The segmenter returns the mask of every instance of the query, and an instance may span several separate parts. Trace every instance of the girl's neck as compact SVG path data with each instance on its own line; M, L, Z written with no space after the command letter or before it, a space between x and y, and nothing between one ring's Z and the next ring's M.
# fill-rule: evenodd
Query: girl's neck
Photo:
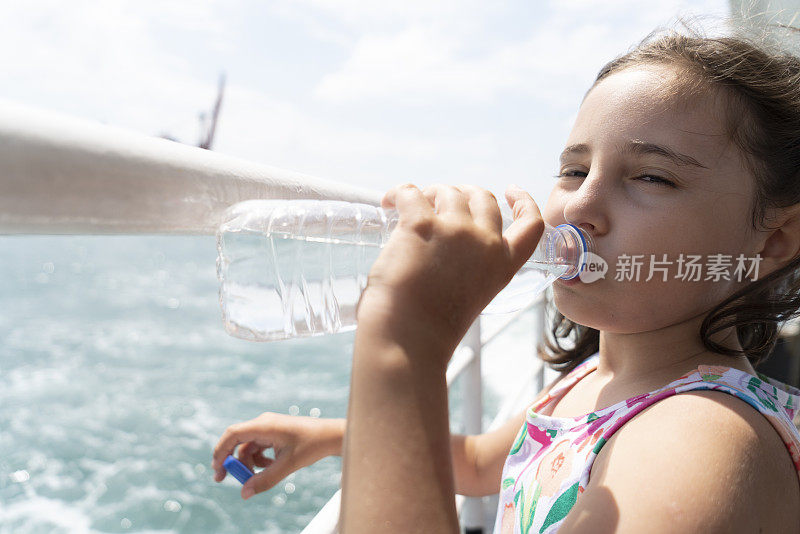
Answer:
M696 368L700 365L718 365L730 367L755 375L755 371L745 356L729 356L708 351L702 343L698 334L704 315L700 315L684 322L653 331L629 334L623 334L600 331L599 346L600 355L597 369L594 373L597 380L606 383L624 384L653 383L658 384L671 381ZM714 341L732 349L741 350L734 329L711 337Z

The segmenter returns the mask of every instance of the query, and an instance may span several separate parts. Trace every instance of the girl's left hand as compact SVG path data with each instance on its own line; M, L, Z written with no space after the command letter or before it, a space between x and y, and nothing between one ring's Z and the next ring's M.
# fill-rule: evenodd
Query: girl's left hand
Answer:
M430 333L433 340L455 347L479 313L509 281L534 251L544 230L544 223L538 208L529 194L514 186L507 188L506 198L513 211L514 221L502 234L502 221L497 200L491 192L472 185L449 186L437 184L421 190L412 184L405 184L389 190L382 199L382 208L397 208L399 221L389 240L373 265L357 311L359 323L381 324L384 332L400 325L404 326L397 331L400 336L409 331Z

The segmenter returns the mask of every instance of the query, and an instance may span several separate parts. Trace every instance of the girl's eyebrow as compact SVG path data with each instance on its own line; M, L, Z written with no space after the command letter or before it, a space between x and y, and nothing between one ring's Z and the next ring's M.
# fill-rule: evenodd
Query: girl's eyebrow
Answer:
M678 152L671 148L666 146L637 140L633 140L623 146L621 152L638 155L651 154L659 155L668 159L679 166L690 165L705 169L709 169L692 157ZM559 160L563 163L567 156L573 154L586 154L591 152L589 145L582 143L568 145L561 154Z

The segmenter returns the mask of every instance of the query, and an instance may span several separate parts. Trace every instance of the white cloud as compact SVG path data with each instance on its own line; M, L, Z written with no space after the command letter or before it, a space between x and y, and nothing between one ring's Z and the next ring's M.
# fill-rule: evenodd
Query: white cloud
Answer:
M533 96L540 102L565 97L564 83L577 83L585 85L605 62L622 53L657 25L667 23L676 13L723 13L725 4L718 0L689 6L686 2L662 3L656 9L634 10L638 4L629 0L616 0L612 2L559 2L541 11L549 17L533 21L527 38L498 45L488 42L476 56L465 51L473 49L474 36L470 32L456 31L440 18L422 17L434 11L429 4L438 6L437 14L456 8L451 2L413 3L408 18L415 21L394 33L364 33L354 46L349 59L336 71L324 77L316 88L315 96L331 102L343 102L369 99L402 104L418 104L435 101L487 102L509 92ZM363 18L385 16L396 11L379 2L382 8L360 13ZM340 15L349 21L354 16L345 8ZM329 5L329 0L309 0L314 3ZM620 17L627 20L625 26L617 27ZM572 91L565 94L573 99Z
M422 22L435 23L452 27L462 25L465 20L471 25L479 24L485 13L504 9L510 2L503 0L488 2L481 0L384 0L380 1L368 0L284 0L299 9L311 9L320 12L345 24L356 31L377 30L377 26L403 26Z
M575 76L591 74L618 51L617 43L610 38L610 28L597 24L586 24L580 28L581 39L564 38L566 32L561 28L543 27L526 41L512 43L478 57L465 57L459 53L462 44L447 36L417 26L409 28L396 36L366 36L357 44L351 57L340 70L323 78L314 92L319 98L333 102L357 101L368 98L403 104L425 104L433 101L462 102L487 102L506 92L536 96L542 101L564 95L564 83L576 84ZM567 81L561 77L570 76Z
M456 43L444 35L427 32L419 27L411 27L395 36L369 35L362 38L357 44L350 58L341 70L322 79L315 92L321 98L336 102L351 100L356 101L364 97L394 95L399 100L409 103L426 103L430 96L440 96L456 95L460 98L472 98L485 96L485 85L473 83L472 75L474 70L468 65L454 60Z
M5 80L0 89L0 94L32 104L90 117L145 131L154 127L154 118L167 119L179 109L192 110L201 103L204 107L213 95L214 80L199 82L191 76L191 59L163 51L153 33L155 21L177 28L206 32L210 38L218 35L209 4L199 4L191 10L181 14L175 2L143 4L136 2L72 2L66 10L61 2L42 1L23 4L9 3L2 5L3 15L0 19L0 62Z
M381 189L400 182L432 183L438 181L470 181L476 184L487 177L463 172L470 165L489 165L497 156L498 141L491 133L457 134L443 138L434 134L419 136L401 136L386 130L360 128L339 123L330 123L304 112L290 103L283 102L243 87L231 86L226 100L223 118L220 123L220 142L217 148L223 152L330 179L336 179L365 187ZM447 177L441 174L448 166L453 167ZM451 164L460 158L459 166Z

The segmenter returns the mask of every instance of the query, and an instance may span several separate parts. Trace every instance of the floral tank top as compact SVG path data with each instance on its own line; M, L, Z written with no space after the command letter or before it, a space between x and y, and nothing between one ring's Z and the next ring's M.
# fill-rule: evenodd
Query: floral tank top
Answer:
M542 398L528 408L526 419L511 448L503 469L494 534L548 534L556 532L588 483L593 462L602 447L619 428L643 409L671 395L694 390L718 390L739 397L764 415L780 435L800 477L800 435L793 421L800 405L800 390L759 373L757 377L731 367L703 365L657 390L637 396L580 417L568 418L551 417L537 412L561 397L567 390L597 367L600 353L596 353L577 366Z

